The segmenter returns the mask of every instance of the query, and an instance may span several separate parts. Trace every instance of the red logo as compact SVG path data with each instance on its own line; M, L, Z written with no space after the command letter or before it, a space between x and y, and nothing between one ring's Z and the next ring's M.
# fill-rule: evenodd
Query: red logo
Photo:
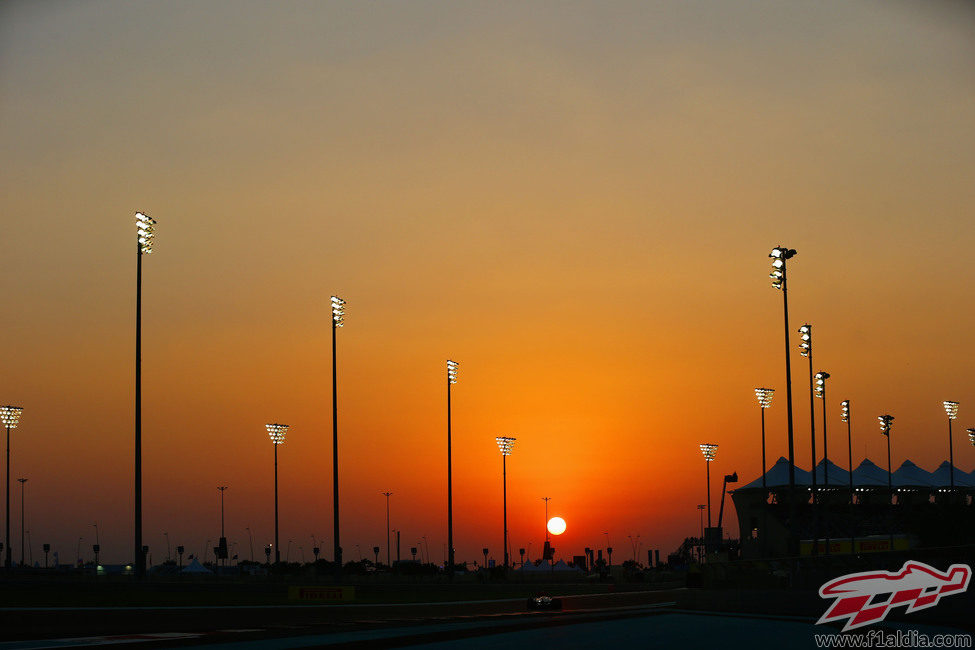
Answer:
M820 587L819 594L823 599L836 598L835 602L816 623L820 624L848 618L842 632L884 620L891 608L906 605L906 614L937 605L942 596L966 592L971 576L971 569L968 565L958 564L951 565L945 574L921 562L907 561L899 572L875 571L849 574L828 582Z

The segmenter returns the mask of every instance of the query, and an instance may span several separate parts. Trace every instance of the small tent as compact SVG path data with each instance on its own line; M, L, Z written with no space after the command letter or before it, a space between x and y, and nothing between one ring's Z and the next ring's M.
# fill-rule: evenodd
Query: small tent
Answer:
M182 568L181 573L202 575L205 574L212 574L212 571L201 565L197 559L193 558L191 562L186 566Z

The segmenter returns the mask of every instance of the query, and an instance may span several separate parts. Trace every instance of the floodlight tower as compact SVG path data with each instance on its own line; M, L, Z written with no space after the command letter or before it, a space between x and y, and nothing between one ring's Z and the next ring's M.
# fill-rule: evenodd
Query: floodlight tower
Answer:
M22 498L21 509L21 531L22 535L21 544L21 560L20 565L22 568L25 564L25 485L28 480L29 479L21 477L16 480L21 484L21 494Z
M774 389L768 388L756 388L755 392L761 411L761 429L762 451L762 485L764 494L767 499L766 470L766 457L765 424L765 410L770 408L774 394Z
M707 493L707 504L708 528L710 528L712 523L711 514L710 481L710 464L715 458L718 445L714 443L703 443L699 445L706 461Z
M814 384L813 361L811 333L811 325L807 323L798 329L800 336L800 354L808 359L809 373L810 416L811 420L810 428L811 434L811 456L812 474L811 479L812 483L813 505L815 506L817 502L817 481L815 469L817 462L816 444L815 435L815 421L814 396L815 388Z
M791 349L789 324L787 272L787 261L797 254L797 250L777 245L768 256L772 259L772 271L770 275L772 286L781 291L783 296L784 320L787 416L788 458L789 462L788 475L789 479L790 507L789 525L790 531L790 552L798 539L797 535L795 517L796 496L795 491L795 466L794 443L793 408L791 374Z
M850 400L843 400L841 403L841 420L847 424L848 434L849 481L849 493L851 512L854 505L853 465L852 454L852 439L851 416L851 404ZM851 553L855 553L855 541L854 534L855 528L851 522Z
M141 212L137 212L135 216L137 229L137 279L136 322L135 395L135 513L134 536L135 572L138 578L144 577L146 572L146 558L142 551L142 480L141 403L141 317L142 275L142 257L152 253L156 221Z
M824 469L824 485L823 489L828 492L829 487L828 476L828 471L829 463L828 454L826 404L826 383L830 376L829 372L820 371L815 374L815 396L822 400L822 417L823 439ZM826 531L826 546L825 550L826 554L830 554L829 543L829 535L828 508L823 511L824 527ZM815 461L812 468L815 475Z
M333 553L336 578L341 575L342 567L342 550L340 544L338 456L337 392L336 336L337 329L344 326L344 320L346 301L334 295L331 298L332 322L332 404L333 426Z
M959 406L959 402L949 401L944 401L943 403L948 419L949 453L949 465L950 488L954 491L954 473L953 456L952 433L952 420L956 419Z
M391 568L390 534L389 504L389 498L393 493L389 491L383 492L382 493L386 498L386 515L387 537L387 568Z
M274 449L274 542L275 564L280 562L279 526L278 503L278 460L277 455L278 446L283 444L290 425L274 423L270 423L265 425Z
M881 432L887 439L888 471L888 503L892 514L893 508L892 471L890 445L890 435L892 427L893 416L886 414L878 417ZM892 528L893 518L891 518L890 539L890 550L893 551L893 530Z
M5 495L6 499L5 514L6 519L5 526L5 555L4 566L9 571L12 565L12 557L10 539L10 431L17 427L23 411L22 407L8 405L0 407L0 421L6 429L6 478Z
M507 436L496 437L496 441L502 454L503 466L503 520L504 540L503 553L505 570L507 570L509 564L508 543L507 515L506 496L506 459L511 453L516 438Z
M446 363L447 369L447 486L448 490L447 507L448 538L447 543L448 548L447 557L447 569L449 580L453 581L454 573L454 554L452 518L452 454L451 431L451 386L457 382L459 363L448 359Z

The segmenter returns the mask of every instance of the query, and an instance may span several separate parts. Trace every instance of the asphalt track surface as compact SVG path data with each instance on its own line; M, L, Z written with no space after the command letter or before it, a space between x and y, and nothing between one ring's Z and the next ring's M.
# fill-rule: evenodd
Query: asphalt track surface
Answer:
M563 612L527 612L525 599L385 605L128 608L6 608L0 611L0 650L27 650L114 645L148 648L201 646L250 649L427 647L468 649L540 647L567 648L628 647L676 648L719 647L723 649L776 647L815 648L814 634L838 632L836 627L816 626L814 617L745 615L677 609L675 599L684 589L563 597ZM911 627L930 634L963 632L956 628L915 625ZM904 627L904 623L891 623L888 628Z

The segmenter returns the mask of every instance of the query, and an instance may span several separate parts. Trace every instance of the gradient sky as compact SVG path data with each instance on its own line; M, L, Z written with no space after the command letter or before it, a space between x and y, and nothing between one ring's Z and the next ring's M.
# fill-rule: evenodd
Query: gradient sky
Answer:
M887 463L876 415L894 414L893 465L910 458L930 470L948 455L943 399L962 402L954 433L957 465L972 471L975 455L963 432L975 423L972 247L975 242L975 11L970 3L933 1L747 2L6 2L0 5L0 288L5 306L0 402L25 406L22 427L13 432L12 476L27 477L27 508L35 561L47 541L70 562L80 535L88 547L98 521L105 561L131 560L135 261L133 213L141 209L159 220L156 251L144 265L144 535L158 563L168 538L196 554L219 535L218 485L227 485L227 532L247 559L249 526L257 552L273 536L272 451L263 424L274 420L293 426L280 453L282 547L292 538L310 560L313 533L331 557L330 294L348 300L347 326L339 332L340 449L343 544L348 559L385 542L384 490L392 491L392 527L403 530L404 555L425 534L432 559L442 560L446 537L444 359L461 362L454 398L455 537L459 561L501 555L501 461L494 436L518 437L507 471L512 548L543 543L543 495L568 523L559 553L612 543L620 560L632 555L628 534L665 554L698 529L697 504L706 500L701 441L720 444L711 482L716 509L722 475L736 470L746 482L761 472L756 385L778 388L768 419L770 463L786 451L781 295L768 284L768 251L779 242L800 251L789 269L792 326L813 323L816 365L829 373L830 455L846 465L838 401L853 400L855 458ZM797 461L810 464L807 367L794 351ZM12 480L14 553L19 556L19 485Z

